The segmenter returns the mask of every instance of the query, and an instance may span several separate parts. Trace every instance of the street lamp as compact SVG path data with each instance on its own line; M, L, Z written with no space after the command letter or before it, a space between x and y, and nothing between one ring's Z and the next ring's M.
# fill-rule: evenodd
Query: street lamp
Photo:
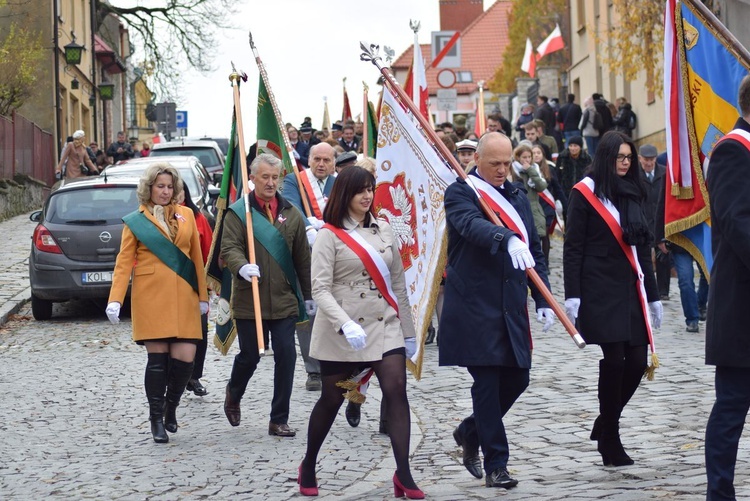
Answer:
M80 64L82 58L82 54L84 46L80 45L75 42L75 36L73 36L72 42L68 44L63 47L64 50L65 60L68 65L76 65Z
M128 136L130 140L136 140L136 142L139 138L139 129L136 125L132 125L132 126L128 128Z
M71 82L71 89L75 90L79 89L80 82L78 81L76 77L75 76Z
M114 92L114 83L108 83L102 82L98 87L101 100L112 100Z

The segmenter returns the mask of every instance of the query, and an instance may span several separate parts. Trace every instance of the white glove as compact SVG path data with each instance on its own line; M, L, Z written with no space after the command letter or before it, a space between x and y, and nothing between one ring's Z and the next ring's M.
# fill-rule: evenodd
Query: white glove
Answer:
M313 300L305 300L305 308L306 312L309 316L313 316L316 315L317 309L317 305L315 301Z
M557 214L561 216L563 212L563 206L560 200L555 200L555 210Z
M311 248L313 246L317 235L317 230L311 226L309 227L308 227L306 231L308 242Z
M298 152L294 149L293 148L292 153L293 155L296 160L301 160L301 158Z
M258 264L251 264L249 263L242 266L239 270L239 275L245 280L249 282L252 280L252 277L256 277L260 278L260 272Z
M539 323L544 322L543 332L547 332L552 326L556 317L554 311L550 308L541 308L537 310L537 319Z
M406 357L407 359L411 359L415 355L417 350L416 341L416 337L404 338Z
M201 315L204 315L208 313L209 309L209 303L206 301L200 301L199 303L200 311Z
M507 249L515 269L525 270L528 268L532 268L535 266L535 262L527 244L525 243L519 238L514 235L510 237L507 245Z
M309 216L311 217L307 217L307 219L311 226L316 230L320 230L323 226L325 223L321 220L313 216Z
M663 306L661 301L655 301L649 303L649 308L651 313L652 325L653 328L660 329L663 317Z
M364 349L366 345L366 334L363 328L359 324L352 320L350 320L343 324L341 329L352 348L356 351Z
M579 309L581 301L580 298L569 298L565 300L565 304L566 314L572 323L575 323L575 321L578 316Z
M109 302L105 310L107 316L109 320L112 324L116 324L120 321L119 317L121 306L119 302Z

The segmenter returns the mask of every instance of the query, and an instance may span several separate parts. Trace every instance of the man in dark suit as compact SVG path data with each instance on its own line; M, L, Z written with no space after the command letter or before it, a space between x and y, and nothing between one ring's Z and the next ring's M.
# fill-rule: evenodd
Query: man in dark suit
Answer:
M575 94L568 94L567 99L567 103L561 107L558 113L558 121L563 124L563 134L567 145L568 140L573 137L580 136L581 134L579 126L582 116L582 108L575 101Z
M603 97L600 93L594 93L592 97L594 101L594 105L597 112L601 117L602 123L602 127L599 131L599 136L602 136L608 131L612 128L613 117L609 109L607 101Z
M346 152L351 151L357 153L359 149L360 144L355 134L354 127L353 125L344 125L342 132L342 137L338 141L339 143Z
M534 118L542 120L544 124L546 132L551 135L556 125L556 114L548 101L548 97L540 94L537 98L537 109L534 114Z
M312 248L317 232L323 225L322 214L334 184L335 150L330 144L322 142L310 147L309 160L310 168L300 172L300 177L305 176L307 182L303 182L303 189L304 195L313 214L306 220L306 230L309 243ZM306 389L310 391L321 391L320 363L309 356L311 334L315 316L314 314L308 314L311 322L298 325L296 329L307 375ZM303 215L307 216L303 204L297 179L295 175L285 175L283 183L283 192L284 198L297 208Z
M299 132L294 126L290 125L287 128L288 136L291 144L299 156L300 161L304 167L308 167L308 159L310 146L304 142L300 140Z
M711 156L707 172L707 185L711 207L713 264L706 325L706 364L715 365L715 385L716 399L706 427L705 454L708 485L707 500L735 500L734 473L739 441L750 405L750 334L747 323L747 306L750 302L750 199L750 148L750 77L745 76L739 88L739 106L742 116L735 124L735 129L716 146Z
M656 229L657 220L663 227L663 217L658 219L657 214L659 207L659 199L664 197L666 167L657 163L658 152L655 146L648 144L643 144L639 150L639 163L646 179L647 197L644 206L647 221L654 235L663 235L664 228ZM669 251L666 247L666 242L662 242L661 238L654 243L656 259L655 272L661 300L667 300L669 296L669 290L671 274L671 262Z
M487 487L511 488L519 483L508 474L509 447L502 418L528 385L531 360L531 342L527 306L528 285L525 270L532 266L547 284L547 271L539 237L535 229L530 204L523 190L513 185L507 178L512 162L512 145L509 138L498 132L487 132L478 142L475 157L476 167L471 170L466 181L460 179L447 188L444 199L448 234L448 264L444 306L440 320L439 364L465 366L474 379L471 392L474 412L453 431L456 442L463 447L463 462L468 471L477 478L482 477L478 448L483 448ZM520 233L488 221L481 209L477 195L468 182L488 194L482 197L505 208L506 225L508 214ZM545 320L545 330L552 326L554 314L537 289L531 287L540 320Z

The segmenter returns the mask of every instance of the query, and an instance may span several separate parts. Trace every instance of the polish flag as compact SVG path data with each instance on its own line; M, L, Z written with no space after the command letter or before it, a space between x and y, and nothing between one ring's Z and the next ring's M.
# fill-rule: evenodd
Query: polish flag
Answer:
M538 55L537 60L551 53L562 50L565 46L559 25L557 23L555 29L550 34L537 48Z
M424 63L420 46L415 43L414 48L414 58L412 64L409 69L404 86L406 93L418 107L421 114L429 120L429 106L428 102L429 96L427 85L426 75Z
M527 38L525 52L523 58L521 67L522 71L527 72L532 79L535 75L535 69L537 57L534 53L531 41L529 38Z

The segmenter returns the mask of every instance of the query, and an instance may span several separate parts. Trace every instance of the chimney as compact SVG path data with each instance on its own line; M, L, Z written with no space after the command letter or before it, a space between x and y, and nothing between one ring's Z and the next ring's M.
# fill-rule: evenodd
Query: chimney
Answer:
M440 31L462 31L480 15L484 12L483 4L483 0L439 0L440 10Z

